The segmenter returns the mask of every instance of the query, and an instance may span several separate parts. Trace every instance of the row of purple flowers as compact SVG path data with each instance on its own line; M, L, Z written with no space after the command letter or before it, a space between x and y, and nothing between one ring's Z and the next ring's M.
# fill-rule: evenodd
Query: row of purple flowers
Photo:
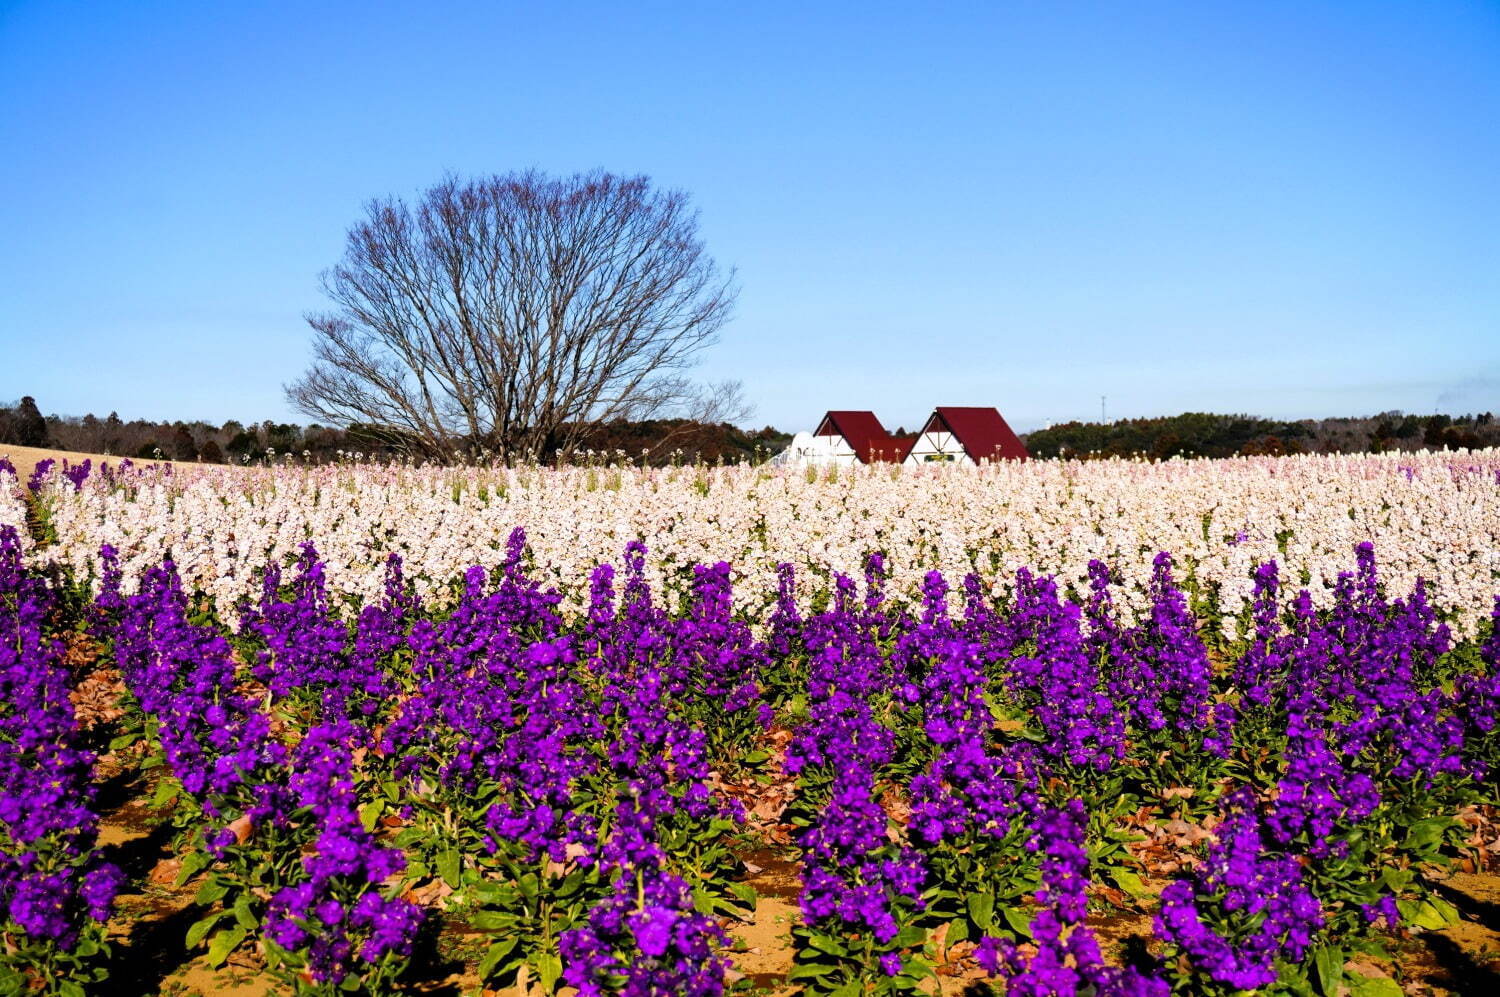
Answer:
M1021 572L1013 600L997 606L970 577L956 600L934 572L917 607L887 601L878 554L861 581L838 577L821 612L799 614L790 567L763 633L733 614L730 565L699 566L690 598L669 610L644 583L645 547L632 543L622 563L594 571L586 617L563 621L558 596L527 578L525 536L517 530L495 572L475 566L456 584L454 609L436 614L417 602L392 557L383 600L360 607L333 606L312 544L291 567L269 566L260 599L242 606L233 632L162 563L125 590L112 549L101 551L99 593L84 620L67 620L65 590L24 569L14 532L0 532L0 847L0 896L12 945L2 960L22 979L90 980L103 964L102 927L122 877L95 846L92 764L72 714L61 632L84 624L116 662L130 694L118 746L138 737L180 834L185 879L198 876L203 918L189 935L219 961L248 946L297 990L381 992L395 986L436 910L461 913L493 938L477 969L488 982L569 985L584 994L719 994L730 966L728 929L754 901L734 845L747 834L742 805L725 785L795 775L791 819L804 875L793 977L812 993L918 992L942 956L971 958L1018 993L1137 993L1339 985L1304 968L1374 933L1447 916L1420 867L1453 855L1458 808L1492 800L1500 640L1455 648L1421 585L1399 600L1382 593L1370 545L1361 545L1328 613L1282 591L1275 564L1260 567L1245 640L1230 660L1209 654L1165 553L1156 558L1150 613L1128 627L1113 612L1109 568L1091 564L1089 591L1070 598L1052 579ZM1121 815L1142 805L1215 825L1211 843L1154 903L1159 948L1111 966L1085 920L1093 883L1139 888L1139 866L1119 844ZM784 759L764 757L775 724L794 728Z

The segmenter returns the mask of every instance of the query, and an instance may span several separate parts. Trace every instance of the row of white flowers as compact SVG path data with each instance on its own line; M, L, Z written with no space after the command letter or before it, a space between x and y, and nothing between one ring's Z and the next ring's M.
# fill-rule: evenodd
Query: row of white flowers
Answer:
M1049 572L1081 591L1091 558L1110 563L1124 583L1120 601L1132 613L1143 607L1153 555L1168 550L1199 593L1215 598L1226 632L1246 606L1255 565L1276 558L1285 578L1327 605L1337 575L1352 568L1355 544L1374 541L1384 582L1397 594L1424 576L1461 631L1472 634L1500 587L1500 450L1479 452L1190 460L1031 461L973 468L881 466L815 470L762 467L580 468L439 468L372 465L244 469L148 468L108 476L95 473L77 488L54 468L36 497L55 542L38 547L33 557L88 574L105 542L119 548L128 577L170 555L187 581L227 608L256 591L258 573L268 560L289 561L303 542L314 542L336 589L358 600L378 595L385 555L398 552L425 598L441 600L465 566L497 564L513 527L526 529L535 575L563 590L571 610L586 600L588 572L600 561L617 561L626 542L644 540L653 584L681 592L695 563L730 561L736 568L741 609L761 614L774 596L777 564L797 565L804 602L824 589L835 571L859 577L867 553L880 550L889 562L893 592L912 596L928 570L941 570L956 588L967 573L976 571L997 596L1007 592L1019 567ZM0 500L0 522L20 516L12 494Z
M0 526L10 525L16 527L23 550L30 550L31 540L26 528L26 519L27 509L15 471L9 460L3 460L5 454L0 450Z

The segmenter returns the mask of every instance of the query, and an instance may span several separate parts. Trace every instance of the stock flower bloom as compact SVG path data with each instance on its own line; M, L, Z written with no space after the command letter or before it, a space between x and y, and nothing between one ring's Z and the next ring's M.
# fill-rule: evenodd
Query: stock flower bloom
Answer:
M1277 978L1276 959L1298 962L1308 952L1325 920L1319 903L1303 882L1302 866L1297 855L1275 851L1264 835L1255 811L1255 794L1243 789L1226 800L1227 818L1216 830L1216 840L1203 863L1189 877L1176 880L1163 890L1155 928L1162 938L1185 953L1195 967L1220 982L1243 990L1270 985Z
M55 610L56 596L49 585L23 568L19 534L11 525L0 525L0 843L0 912L30 939L67 951L74 949L90 921L105 922L124 878L120 870L96 853L98 822L94 811L93 754L84 749L69 694L71 679L61 643L48 634L47 618Z
M1042 886L1035 898L1044 907L1034 916L1030 925L1036 952L1026 957L1011 940L989 935L981 939L973 955L982 968L1006 981L1006 993L1034 997L1069 997L1086 994L1113 997L1167 997L1169 984L1129 967L1111 967L1104 962L1093 934L1083 923L1087 908L1088 858L1084 845L1087 814L1081 799L1072 799L1062 808L1043 808L1032 821L1033 836L1028 847L1040 853Z

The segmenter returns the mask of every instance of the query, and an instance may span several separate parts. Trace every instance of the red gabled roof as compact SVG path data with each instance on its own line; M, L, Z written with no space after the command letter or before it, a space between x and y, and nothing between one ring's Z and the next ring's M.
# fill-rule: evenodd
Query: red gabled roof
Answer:
M840 435L844 438L861 462L870 463L876 460L901 462L913 446L915 439L899 439L888 433L873 412L857 410L832 410L827 412L813 435L818 436Z
M891 436L887 437L887 442L878 447L882 459L898 463L903 462L913 448L919 437L914 435L901 437Z
M997 409L990 407L937 407L924 430L925 433L935 419L942 422L963 447L971 459L977 463L983 460L1010 459L1025 460L1030 456L1024 445L1008 425Z

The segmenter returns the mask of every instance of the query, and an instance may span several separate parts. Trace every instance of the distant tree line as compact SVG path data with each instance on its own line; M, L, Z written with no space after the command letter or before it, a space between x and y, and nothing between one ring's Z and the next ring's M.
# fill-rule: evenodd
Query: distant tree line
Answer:
M358 424L343 428L264 421L259 423L231 420L219 425L206 422L123 420L113 411L105 417L43 415L29 395L18 402L0 406L0 443L133 458L241 464L292 458L319 463L340 460L352 454L388 460L410 451L392 430ZM634 421L618 420L594 426L582 438L582 449L617 457L619 452L639 463L644 458L650 463L753 460L785 448L791 437L770 427L750 432L727 423L706 423L685 419Z
M1388 411L1377 416L1279 421L1250 416L1202 413L1101 423L1068 422L1022 436L1034 457L1099 457L1143 455L1152 459L1187 456L1221 457L1239 455L1405 451L1500 446L1500 423L1490 414L1421 416ZM112 411L107 417L43 415L30 395L0 408L0 443L134 458L243 464L287 457L324 464L356 453L365 458L395 459L411 451L390 429L359 424L341 428L273 422L125 421ZM713 423L685 419L619 420L592 426L582 437L576 456L603 455L659 465L674 461L730 462L762 459L788 446L791 436L772 427L746 431L727 422Z
M1393 411L1374 416L1280 421L1245 415L1186 413L1177 416L1121 420L1110 423L1067 422L1025 435L1024 440L1033 457L1101 457L1141 455L1154 459L1182 456L1223 457L1241 455L1406 451L1500 446L1500 426L1490 413L1455 416L1437 414L1422 416Z

